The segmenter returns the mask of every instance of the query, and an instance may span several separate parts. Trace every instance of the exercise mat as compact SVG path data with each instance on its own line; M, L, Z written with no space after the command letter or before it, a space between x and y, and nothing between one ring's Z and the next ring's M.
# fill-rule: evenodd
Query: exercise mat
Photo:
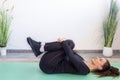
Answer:
M120 80L120 77L112 78L114 77L106 77L100 78L92 73L91 73L87 75L83 75L67 74L46 74L39 69L39 63L37 62L0 62L0 80ZM120 70L120 62L114 62L110 64L112 65L119 68Z

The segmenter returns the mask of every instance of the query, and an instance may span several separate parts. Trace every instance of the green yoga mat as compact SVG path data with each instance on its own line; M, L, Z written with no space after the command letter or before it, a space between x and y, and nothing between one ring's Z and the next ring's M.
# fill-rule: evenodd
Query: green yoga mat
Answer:
M120 77L115 78L111 77L98 78L97 76L91 73L85 76L81 75L67 74L46 74L42 72L39 68L39 63L35 62L0 62L0 80L120 80ZM115 62L117 63L113 63L111 64L119 68L120 70L120 63L119 63Z

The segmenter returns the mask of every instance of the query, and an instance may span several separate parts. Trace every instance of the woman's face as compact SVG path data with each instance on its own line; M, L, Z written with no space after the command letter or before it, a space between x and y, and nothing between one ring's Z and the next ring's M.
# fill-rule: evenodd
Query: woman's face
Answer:
M104 58L95 57L97 58L93 58L91 61L93 65L97 67L97 69L102 70L102 66L108 61Z

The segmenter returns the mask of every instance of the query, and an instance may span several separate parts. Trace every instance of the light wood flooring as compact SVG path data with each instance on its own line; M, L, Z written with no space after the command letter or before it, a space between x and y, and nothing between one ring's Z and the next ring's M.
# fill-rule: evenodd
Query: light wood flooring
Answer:
M7 53L7 55L5 56L0 56L0 62L39 62L43 54L36 58L33 53ZM97 57L103 57L108 59L109 61L114 62L120 62L120 53L114 53L112 57L105 57L101 54L103 53L77 53L80 55L86 60L91 60L91 58L99 56Z

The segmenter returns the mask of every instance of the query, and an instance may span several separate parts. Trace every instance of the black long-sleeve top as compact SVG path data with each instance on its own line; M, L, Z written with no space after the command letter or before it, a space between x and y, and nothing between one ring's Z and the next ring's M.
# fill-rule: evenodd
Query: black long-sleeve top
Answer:
M84 59L73 51L70 47L66 42L67 41L63 41L61 44L61 45L63 48L63 50L59 50L52 52L48 52L44 55L43 56L40 62L40 68L46 73L52 74L55 73L69 73L74 74L87 75L90 71L90 70L86 64L84 63ZM58 56L60 57L57 57Z

